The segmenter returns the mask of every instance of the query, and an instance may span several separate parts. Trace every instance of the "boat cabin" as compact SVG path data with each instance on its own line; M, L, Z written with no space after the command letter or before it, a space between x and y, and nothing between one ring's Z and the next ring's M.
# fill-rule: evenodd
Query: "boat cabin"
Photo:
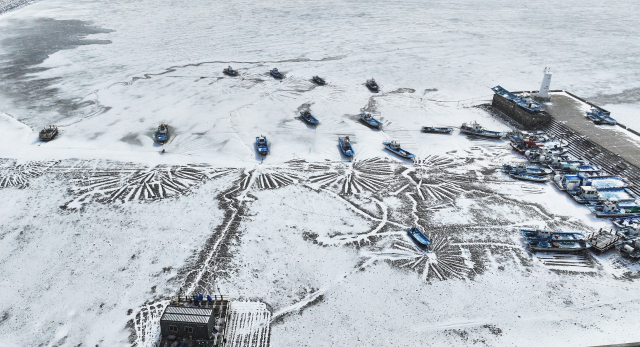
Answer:
M264 136L260 136L259 138L258 136L258 143L261 145L266 145L266 140Z
M597 190L593 187L589 186L580 186L580 190L578 194L581 197L586 200L597 200L599 195Z
M466 122L462 124L462 128L465 128L474 130L479 131L483 131L484 129L481 125L474 121L474 122L468 124Z
M544 239L548 239L552 237L553 232L551 231L537 229L535 232L535 237L537 238Z
M603 202L603 205L602 212L606 213L610 213L615 212L619 210L619 202L617 198L611 197Z
M568 190L575 190L577 186L578 187L579 187L582 181L580 177L577 175L563 175L560 181L560 182L562 186L563 187Z
M394 140L393 140L389 143L389 147L395 150L400 150L401 148L401 147L400 143Z

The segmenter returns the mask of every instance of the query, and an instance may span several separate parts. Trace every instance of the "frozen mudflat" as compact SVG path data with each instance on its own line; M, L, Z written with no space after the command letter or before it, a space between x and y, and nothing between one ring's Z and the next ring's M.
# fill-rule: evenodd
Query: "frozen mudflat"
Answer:
M579 4L482 2L300 2L119 1L0 1L0 25L0 271L0 346L153 346L159 331L158 319L170 296L182 290L229 294L232 298L228 346L381 346L456 345L579 346L640 341L638 323L640 265L611 252L600 255L531 254L524 248L517 227L535 226L587 233L610 226L549 184L515 182L499 171L501 163L520 160L505 142L460 136L419 133L421 126L456 126L474 119L491 130L508 131L509 127L475 106L491 99L490 87L499 84L514 91L538 88L544 65L554 67L552 89L566 89L621 113L631 128L640 87L639 5L635 3L584 1ZM432 253L420 252L406 235L406 228L418 225L433 239ZM380 143L393 139L418 157L415 163L393 157ZM48 144L38 141L38 131L47 124L58 124L61 134ZM336 138L349 134L356 154L352 162L341 155ZM357 120L360 112L370 112L383 123L383 130L371 130ZM255 153L254 138L267 135L272 153L263 159ZM169 124L170 137L164 148L152 140L159 123ZM308 109L321 123L316 128L305 124L298 115ZM373 76L381 87L380 93L370 93L363 83ZM239 77L224 76L221 70L229 65L241 72ZM286 76L280 82L267 74L275 66ZM315 74L327 79L327 86L316 86L310 79Z

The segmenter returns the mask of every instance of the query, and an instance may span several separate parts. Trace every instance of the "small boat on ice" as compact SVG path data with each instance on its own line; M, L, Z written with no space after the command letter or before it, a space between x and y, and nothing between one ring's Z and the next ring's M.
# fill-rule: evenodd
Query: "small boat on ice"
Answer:
M576 174L580 173L589 174L594 174L599 172L602 169L596 165L574 165L566 163L555 163L552 167L558 171L562 173Z
M158 129L155 135L155 140L160 143L165 143L168 139L169 133L167 124L161 124L158 128Z
M512 172L508 174L510 175L509 176L516 179L529 181L534 182L543 183L549 181L549 178L545 176L533 175L524 173L520 173Z
M627 188L596 188L592 186L580 186L580 189L578 193L572 196L575 201L582 204L591 203L597 203L612 198L616 198L619 202L628 201L636 201L639 197Z
M223 73L230 76L238 76L239 74L240 73L236 70L233 70L231 66L226 67L228 68L223 69Z
M319 123L319 122L308 110L306 111L300 112L300 115L302 119L306 122L311 125L318 125Z
M528 150L544 147L543 143L536 142L527 138L522 141L518 142L512 141L510 142L510 146L515 150L520 153L523 154Z
M57 126L53 125L51 125L44 127L39 133L39 139L42 141L46 142L51 140L55 138L58 134L58 130Z
M402 149L400 145L401 144L396 141L392 141L388 142L383 142L383 146L384 145L386 149L399 156L406 159L410 159L415 157L415 155L407 151Z
M507 135L511 140L511 141L516 143L520 143L527 139L535 143L544 143L553 139L543 131L530 131L514 130Z
M603 124L608 125L616 125L617 121L609 115L604 112L601 110L596 108L592 108L591 110L586 112L586 117L593 121L595 124L599 125Z
M616 218L610 219L613 224L617 227L621 229L623 229L631 227L636 225L640 227L640 216L634 216L630 217L626 217Z
M560 232L551 231L536 229L520 229L520 232L528 246L533 251L571 252L583 251L591 247L591 245L586 239L584 235L580 233Z
M318 76L313 76L311 80L319 85L325 85L326 83L326 81L322 78Z
M514 164L503 164L502 168L504 172L511 173L518 173L539 176L545 176L553 173L553 169L529 166L524 163L516 163Z
M256 144L257 150L259 154L265 155L269 153L269 147L268 142L266 137L261 135L262 136L256 137Z
M475 122L469 123L463 123L459 131L464 134L480 136L489 138L493 138L498 139L503 137L506 133L502 132L490 131L485 129L479 124Z
M382 128L382 123L372 117L372 115L367 113L363 113L359 115L361 121L365 123L368 126L373 128L380 129Z
M274 69L270 70L270 73L273 77L277 79L281 79L285 77L284 76L281 72L279 72L277 68L272 68Z
M454 128L450 127L439 127L423 126L422 128L422 132L429 133L436 133L447 134L452 132Z
M609 199L599 203L591 205L587 205L590 211L595 214L599 218L615 218L632 216L636 216L640 215L640 207L635 201L631 202L626 202L621 203L615 198L609 198Z
M351 157L355 156L353 155L355 154L350 142L349 136L345 136L343 137L339 137L339 143L341 150L345 156Z
M375 80L372 78L366 81L366 85L372 92L376 92L376 94L379 90L379 87Z
M530 97L526 94L520 95L516 95L508 91L502 87L498 85L498 86L491 88L495 93L505 98L513 101L517 105L526 111L530 113L539 113L542 109L542 104L535 101Z
M616 232L618 235L625 240L628 240L640 237L640 222L637 221L640 217L636 216L637 217L624 217L616 219L615 220L626 218L635 218L635 222L627 225ZM618 225L618 223L614 222L615 225ZM614 219L611 220L614 221Z
M424 249L428 247L431 243L431 239L430 241L417 227L412 227L414 228L408 228L407 231L409 235L417 244L419 246Z

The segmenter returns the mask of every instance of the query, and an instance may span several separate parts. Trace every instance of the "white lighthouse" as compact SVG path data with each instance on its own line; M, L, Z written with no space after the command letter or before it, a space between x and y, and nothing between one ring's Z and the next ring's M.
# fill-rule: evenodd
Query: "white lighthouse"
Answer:
M546 67L544 70L544 76L541 85L540 90L537 96L537 99L541 101L550 101L549 92L550 84L552 73L550 68Z

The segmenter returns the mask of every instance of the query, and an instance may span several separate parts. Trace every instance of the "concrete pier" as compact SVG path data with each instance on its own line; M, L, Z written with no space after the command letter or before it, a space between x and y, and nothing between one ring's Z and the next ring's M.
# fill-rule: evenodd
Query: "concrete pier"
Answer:
M604 125L596 125L587 118L585 113L593 106L585 101L580 100L573 96L565 92L550 93L551 102L543 104L544 110L552 116L557 121L563 123L578 133L589 138L589 139L614 153L627 161L636 167L640 167L640 145L631 139L632 133L626 133L625 129L618 126Z
M575 157L589 160L591 164L600 166L606 174L619 175L634 185L630 188L635 194L640 194L640 140L633 135L640 136L638 132L623 125L597 125L586 118L586 112L593 107L601 108L585 100L566 91L554 90L549 93L550 101L543 103L543 111L539 113L549 118L532 117L525 110L520 111L511 107L510 103L515 106L514 102L494 94L493 104L483 106L489 112L505 120L515 127L524 130L543 130L559 139L565 140L569 144L568 149L569 153ZM534 95L536 91L527 93ZM524 92L513 92L517 94Z

